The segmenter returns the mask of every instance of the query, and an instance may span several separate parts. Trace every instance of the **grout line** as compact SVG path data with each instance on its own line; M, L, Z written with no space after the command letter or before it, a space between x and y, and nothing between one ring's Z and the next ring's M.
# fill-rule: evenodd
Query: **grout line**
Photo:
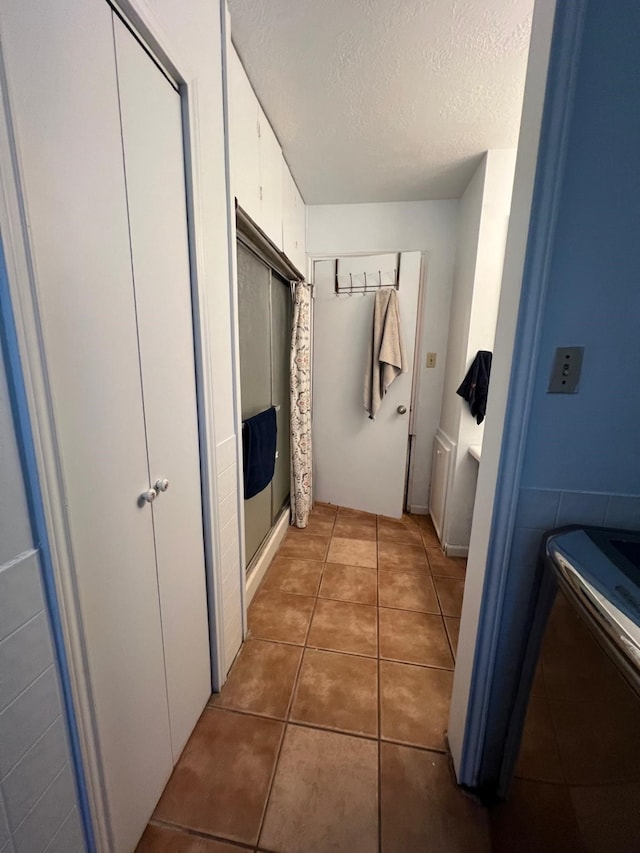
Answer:
M259 848L267 812L271 797L287 730L289 725L289 717L297 691L300 672L303 664L307 643L317 604L319 592L324 574L324 570L337 517L336 512L325 552L320 578L306 631L301 653L293 683L292 689L286 711L283 729L275 760L259 825L255 848Z
M177 829L187 835L208 840L212 840L235 847L240 851L254 851L254 845L241 842L218 835L189 827L177 822L153 817L149 820L149 825Z

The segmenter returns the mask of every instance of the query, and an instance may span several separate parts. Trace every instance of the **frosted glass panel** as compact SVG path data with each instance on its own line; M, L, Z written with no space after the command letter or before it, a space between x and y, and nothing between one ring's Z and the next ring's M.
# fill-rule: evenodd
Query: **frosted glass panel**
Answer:
M243 420L255 415L271 406L270 269L250 251L238 242L238 276L239 338L241 391L241 411ZM266 489L244 502L245 516L245 548L247 565L272 527L271 484Z
M269 533L275 520L288 500L290 489L289 412L289 357L291 330L291 297L288 283L272 272L268 265L242 244L238 242L238 286L241 413L243 420L253 416L273 405L280 407L277 413L278 437L276 466L272 483L260 493L245 502L245 540L246 560L248 565Z

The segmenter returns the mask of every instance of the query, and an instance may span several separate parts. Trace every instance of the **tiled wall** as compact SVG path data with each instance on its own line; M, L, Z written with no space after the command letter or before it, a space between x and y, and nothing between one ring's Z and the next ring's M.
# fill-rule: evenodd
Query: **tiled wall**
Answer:
M24 553L0 568L0 852L9 853L76 853L84 848L59 687L41 583L38 553L32 550Z
M242 573L240 567L239 524L237 512L237 477L236 444L235 435L217 445L218 495L218 506L220 529L220 550L222 566L222 588L224 623L223 629L224 639L225 666L228 671L242 642L242 608L241 587Z
M77 805L75 783L67 737L65 720L43 589L39 552L35 549L2 352L0 347L0 853L77 853L85 849Z

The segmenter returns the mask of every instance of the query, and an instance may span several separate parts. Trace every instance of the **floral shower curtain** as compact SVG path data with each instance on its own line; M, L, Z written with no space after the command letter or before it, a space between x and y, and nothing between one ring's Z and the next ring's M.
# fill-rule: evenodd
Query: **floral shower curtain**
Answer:
M291 511L292 523L301 528L306 527L312 502L311 410L311 287L301 281L294 285L293 292L294 306L293 315L290 370L291 414L291 445L292 467Z

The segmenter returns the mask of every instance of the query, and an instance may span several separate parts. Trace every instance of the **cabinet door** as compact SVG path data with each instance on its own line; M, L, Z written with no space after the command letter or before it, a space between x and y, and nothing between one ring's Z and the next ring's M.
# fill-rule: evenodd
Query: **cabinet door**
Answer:
M133 850L171 771L172 763L151 508L137 499L149 485L134 293L133 287L111 11L106 3L93 0L3 0L0 10L3 48L20 156L21 180L27 209L48 380L53 410L88 668L94 704L95 724L115 850Z
M305 232L306 228L305 204L285 161L283 171L283 251L302 274L306 276Z
M169 490L160 493L152 505L173 755L177 760L211 692L203 539L200 471L189 258L180 95L120 20L114 17L124 155L145 414L150 480L169 479Z
M231 189L239 204L255 222L260 223L261 212L260 189L260 166L258 101L236 52L232 50L229 55L228 66L229 130Z
M260 107L259 112L260 140L260 151L259 155L261 195L261 211L258 223L262 229L278 248L282 250L283 191L283 173L284 161L278 141L264 113Z

